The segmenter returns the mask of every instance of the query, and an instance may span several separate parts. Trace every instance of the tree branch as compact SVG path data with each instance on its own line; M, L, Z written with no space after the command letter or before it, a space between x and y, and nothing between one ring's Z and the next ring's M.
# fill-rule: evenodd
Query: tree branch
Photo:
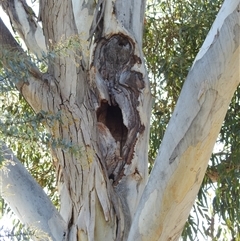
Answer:
M19 59L23 60L32 76L36 78L41 79L42 78L42 74L36 66L32 63L30 59L17 42L3 22L1 18L0 19L0 33L1 31L0 38L0 47L1 45L0 52L0 57L4 67L9 69L9 57L11 57L7 55L11 53L16 56L19 54ZM24 84L21 82L20 80L20 84Z
M47 95L50 95L49 90L49 86L53 89L54 83L53 79L50 75L41 73L31 60L30 58L23 50L14 38L8 29L0 18L0 60L4 68L9 74L8 78L15 79L11 81L13 81L17 88L27 101L31 105L35 112L38 112L43 109L42 102L43 99L47 100Z
M18 33L21 38L22 38L30 52L34 53L38 58L42 57L43 52L47 53L46 49L45 40L42 29L38 23L34 12L27 4L25 0L3 0L2 2L1 0L1 5L6 13L7 13L14 28Z
M240 164L234 164L230 162L230 158L226 159L228 160L223 161L219 164L215 166L212 166L207 169L206 174L211 180L213 182L218 182L219 179L224 176L228 174L230 172L234 170L240 170ZM224 170L224 175L223 174L220 170Z
M191 69L185 82L176 107L168 126L164 137L153 169L147 185L144 191L135 216L133 221L128 240L151 240L153 241L178 240L195 199L206 171L207 165L231 99L239 83L240 29L239 25L240 21L239 16L240 0L226 0L205 41Z
M12 151L8 149L6 145L0 142L0 157L4 159L1 164L3 165L0 171L1 190L1 194L5 200L9 205L22 222L28 226L34 232L34 236L42 240L43 236L51 237L55 241L63 241L65 236L67 227L61 216L51 202L46 194L35 180L31 176L20 162L14 155Z

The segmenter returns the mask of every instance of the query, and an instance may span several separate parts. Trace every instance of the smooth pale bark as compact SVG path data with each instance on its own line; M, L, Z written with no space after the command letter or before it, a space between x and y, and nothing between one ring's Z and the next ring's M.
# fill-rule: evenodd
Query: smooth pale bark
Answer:
M46 55L46 49L45 40L43 34L42 29L39 24L35 15L34 11L27 5L25 0L2 0L1 5L8 15L10 19L15 31L17 31L17 32L26 45L30 52L35 54L38 58L42 57L44 52Z
M97 6L93 0L77 1L41 0L39 18L42 22L43 30L46 48L53 53L72 39L77 42L76 47L64 48L48 60L48 71L35 76L30 70L29 81L18 88L36 113L42 110L52 115L61 115L61 121L56 120L52 125L47 127L57 145L52 150L61 200L60 214L67 226L66 240L134 240L167 240L171 237L176 239L180 234L199 187L215 140L231 97L237 84L239 40L239 18L233 14L223 24L219 31L214 33L214 38L207 47L207 52L198 58L190 72L162 144L155 166L140 205L138 204L148 177L147 154L151 100L149 85L142 52L142 35L145 0L99 0ZM25 1L14 0L8 1L1 1L20 35L24 39L29 50L37 55L45 49L45 45L38 43L35 51L30 43L36 43L36 30L28 21L36 18L28 18L31 11L26 7ZM7 32L0 39L0 43L5 49ZM12 207L17 206L18 199L11 199ZM49 216L45 213L41 218L47 220ZM14 183L14 179L7 179L9 184ZM129 238L128 233L135 215ZM233 1L232 8L240 1ZM73 146L67 149L64 143ZM29 200L34 208L34 199ZM43 230L51 235L51 230ZM12 48L17 46L8 42ZM7 60L4 67L9 68ZM230 83L224 83L227 77Z
M204 176L211 153L232 97L240 81L240 0L230 0L225 2L218 16L189 73L184 85L176 107L169 124L164 137L153 169L137 210L129 235L128 240L149 240L153 241L158 240L178 240L197 194Z
M6 159L2 164L3 166L0 170L0 182L1 190L0 188L1 195L8 203L17 216L18 216L22 223L26 224L34 234L36 240L47 240L60 241L64 241L67 232L67 228L66 224L61 217L58 212L40 186L26 170L19 160L15 157L13 153L7 146L0 142L0 146L1 158Z
M61 198L61 206L60 213L68 227L66 237L70 240L126 240L133 216L147 179L147 145L149 129L150 106L151 101L148 81L141 48L142 38L142 24L134 24L143 22L145 1L98 1L97 7L93 1L49 1L41 0L40 5L40 13L39 17L42 21L43 31L48 50L54 52L60 45L64 46L75 35L79 41L79 49L67 49L54 55L48 62L48 71L35 81L39 83L37 89L31 88L34 83L26 84L20 90L36 112L42 110L51 114L61 113L61 121L55 121L53 125L47 127L52 135L53 139L59 143L52 151L57 172L58 185ZM26 7L19 11L15 11L16 6L23 6L15 0L8 6L7 1L3 1L11 19L18 26L17 31L23 32L23 36L28 36L25 28L18 23L26 22ZM62 143L72 144L74 151L66 148ZM87 21L93 19L92 24L85 24L81 21ZM26 45L31 51L31 46L26 37Z

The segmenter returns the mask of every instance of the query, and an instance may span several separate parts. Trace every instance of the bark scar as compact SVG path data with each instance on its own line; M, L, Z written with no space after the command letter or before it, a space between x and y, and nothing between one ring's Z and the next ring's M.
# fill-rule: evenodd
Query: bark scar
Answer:
M142 73L132 70L132 67L136 64L142 64L140 58L134 54L135 48L134 42L129 37L122 34L116 34L107 39L103 38L99 41L95 50L95 62L93 63L93 67L98 73L99 78L96 80L97 90L99 93L99 104L97 110L97 119L109 130L105 133L111 134L115 142L115 154L111 161L108 160L107 165L108 174L111 179L113 179L115 184L119 182L124 174L124 168L125 164L130 164L134 154L134 148L139 136L145 129L141 122L138 110L139 102L138 98L143 88L145 87ZM101 136L103 132L99 132Z

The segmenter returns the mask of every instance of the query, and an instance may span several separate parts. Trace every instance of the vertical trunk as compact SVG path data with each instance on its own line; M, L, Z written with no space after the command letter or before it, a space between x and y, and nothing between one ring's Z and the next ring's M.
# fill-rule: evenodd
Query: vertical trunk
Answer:
M65 55L56 55L49 63L48 73L54 83L58 86L55 90L53 99L42 97L43 101L42 109L49 112L60 113L62 121L56 121L50 128L53 138L57 145L53 150L58 176L58 184L61 195L61 208L60 212L69 227L68 240L121 240L126 239L136 207L138 203L145 185L147 176L147 145L149 129L150 103L149 85L141 51L142 24L135 25L136 17L142 23L144 4L137 1L124 1L125 5L120 1L100 1L94 9L94 1L89 1L86 6L83 1L62 2L54 0L50 2L42 0L41 17L43 23L45 36L50 50L54 50L60 42L64 43L80 33L80 41L81 49L68 49ZM87 54L88 45L81 41L81 32L89 27L91 44ZM94 21L92 25L83 27L76 19L83 14ZM90 53L91 61L87 60ZM79 55L83 56L80 61Z

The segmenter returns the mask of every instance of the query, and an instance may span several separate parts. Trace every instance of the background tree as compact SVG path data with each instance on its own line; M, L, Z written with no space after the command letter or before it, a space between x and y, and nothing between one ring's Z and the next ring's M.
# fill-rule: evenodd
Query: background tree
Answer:
M58 172L57 180L62 191L60 212L64 220L61 225L59 214L49 205L44 206L54 213L54 220L50 218L48 227L37 226L54 238L64 236L70 239L88 236L89 240L101 240L101 236L120 239L127 239L128 230L147 177L146 147L148 132L147 109L149 110L149 97L148 84L142 62L141 45L141 27L138 18L140 9L135 7L131 16L128 11L136 2L128 2L129 8L116 1L114 7L107 1L99 1L97 6L89 4L81 7L73 5L75 22L72 18L71 2L69 7L56 3L50 6L42 2L39 19L43 21L49 53L43 55L44 45L36 35L42 33L34 19L33 13L25 3L16 1L2 2L15 27L29 48L35 55L44 59L44 65L39 65L40 71L36 68L3 27L2 43L12 44L10 48L4 45L3 52L4 78L6 85L8 80L11 88L14 79L17 87L38 114L34 116L30 110L25 120L31 128L36 129L36 122L42 129L39 119L46 125L50 133L37 132L37 137L28 129L19 136L33 139L50 145ZM168 69L157 78L165 89L169 88L168 94L175 104L177 90L180 89L182 79L169 84L169 80L174 78ZM181 222L173 234L170 229L157 234L153 226L149 229L151 234L140 228L142 239L160 235L164 241L166 237L178 238L187 214L181 216ZM199 87L198 97L211 105L205 81ZM147 206L151 205L151 200L146 191L141 203L137 215L149 215L141 205L146 202ZM62 14L68 17L67 24L59 26L50 11L58 11L60 20ZM163 10L169 8L181 20L179 8L169 2L163 3ZM90 30L90 40L94 33L92 41L93 57L89 63L88 50L88 30ZM230 75L234 81L226 94L226 100L230 98L238 80L235 75ZM19 129L10 127L4 134L19 135ZM175 147L170 164L178 162L181 168L181 160L175 161L178 151ZM82 18L93 18L92 26L82 25ZM184 143L189 137L184 137L177 148L181 156ZM179 54L179 45L177 36L181 36L181 30L174 40L176 48L175 53ZM134 222L130 234L130 240L139 227ZM230 6L228 14L237 7L237 1ZM10 118L5 118L2 124L11 126ZM186 186L186 183L180 183L175 187L184 192L181 185ZM215 114L218 120L224 116L223 112ZM12 47L19 49L18 53L11 54ZM145 23L151 31L151 22L146 19ZM190 145L194 138L192 131L190 131ZM149 186L154 190L165 185ZM180 197L173 197L171 205ZM204 107L199 119L204 118ZM210 137L210 142L209 150L214 143ZM168 149L163 145L161 150L172 151ZM225 62L233 57L231 55L225 58ZM167 190L167 195L171 197L171 190ZM159 62L155 61L156 66L163 66ZM237 55L238 45L233 53ZM194 129L200 125L197 120ZM76 27L80 36L75 35ZM38 161L43 152L39 151ZM185 172L186 176L196 176ZM15 112L9 109L6 114ZM14 9L23 9L23 13ZM159 85L155 91L161 91ZM231 68L236 68L235 61ZM9 194L4 196L9 201ZM183 210L177 205L176 210ZM35 221L41 217L34 216ZM144 222L138 224L143 228ZM199 184L194 183L196 190ZM93 15L91 10L97 9ZM204 162L209 159L205 155ZM98 221L94 218L98 213ZM56 227L60 232L53 231ZM79 194L79 184L82 189ZM218 131L214 129L215 136ZM169 115L165 115L167 121ZM188 125L187 120L183 124ZM22 153L18 145L17 149ZM78 174L82 169L82 175ZM38 199L37 205L41 204ZM103 219L99 218L104 214ZM230 22L234 24L230 17ZM186 68L186 63L182 64ZM62 227L65 231L61 232Z

